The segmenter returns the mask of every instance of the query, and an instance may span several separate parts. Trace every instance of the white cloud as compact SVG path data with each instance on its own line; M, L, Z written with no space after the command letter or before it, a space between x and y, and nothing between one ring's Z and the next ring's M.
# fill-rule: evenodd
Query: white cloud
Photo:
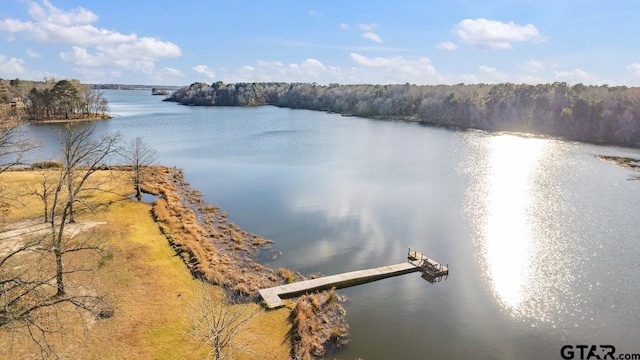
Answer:
M307 12L309 13L308 14L313 17L321 17L323 16L322 13L320 13L315 10L311 10Z
M89 67L93 68L100 67L115 67L149 74L153 73L155 66L153 59L146 59L145 56L118 56L118 52L123 51L116 49L104 49L111 53L99 52L92 54L85 48L77 46L73 46L71 52L63 52L59 54L61 59L65 61L81 67Z
M441 42L436 45L437 48L439 49L451 51L458 49L458 46L451 42L447 41L445 42Z
M214 79L215 77L215 72L207 66L205 65L198 65L192 68L192 70L194 70L196 72L204 75L211 79Z
M367 39L368 39L377 43L381 43L383 42L379 35L376 34L372 32L364 32L361 37Z
M593 83L597 82L597 77L584 71L580 69L575 69L571 71L554 71L554 75L557 80L565 81L571 83L582 83L584 82L589 83Z
M369 24L360 23L357 25L358 29L359 29L363 31L372 31L376 29L377 28L377 24L373 23Z
M315 79L319 78L327 71L327 67L318 60L310 58L311 59L307 59L300 64L290 64L289 67L297 72L304 77L308 79L310 78Z
M478 77L481 82L488 83L496 83L507 82L508 78L507 74L501 72L494 68L483 65L479 65L478 67L480 71L481 75Z
M92 67L99 66L103 66L107 64L108 60L102 55L92 55L84 48L77 46L72 46L72 52L64 52L60 53L60 56L64 61L73 63L80 66L88 66Z
M526 75L522 75L518 77L518 81L516 82L527 84L539 84L548 83L548 81L546 81L542 78L534 76L528 74Z
M301 64L300 68L306 71L309 71L318 72L326 70L326 68L319 60L310 58L311 59L307 59Z
M444 79L436 70L428 58L416 58L410 59L399 56L391 57L375 57L371 58L357 53L351 53L352 65L343 67L330 65L322 62L318 59L309 58L299 63L291 63L287 64L280 61L269 61L259 60L254 64L241 66L231 70L221 69L217 70L217 78L226 82L238 82L251 81L270 82L274 81L293 82L317 82L323 84L336 83L351 84L355 83L388 84L414 83L423 84L445 83Z
M378 80L372 82L397 83L405 83L405 82L426 84L428 83L441 82L442 78L428 58L423 57L415 59L408 59L401 56L389 57L385 58L381 57L370 58L357 53L351 53L349 57L357 64L364 67L369 72L368 78L373 78Z
M528 60L530 61L526 61L522 67L526 72L533 73L538 73L544 71L545 67L545 63L541 61L533 60Z
M98 20L98 16L92 12L81 7L77 8L65 13L61 10L56 8L47 0L43 0L44 8L33 1L29 3L29 13L33 19L43 23L50 23L65 26L70 26L80 24L89 24Z
M476 84L480 83L477 76L473 74L461 74L457 76L460 80L461 81L454 81L460 83L461 82L467 84Z
M184 76L183 75L183 74L180 70L173 68L169 67L165 67L162 69L162 73L165 75L176 77Z
M176 44L150 37L140 37L134 33L126 34L90 25L98 20L98 16L92 12L81 7L67 11L56 8L47 0L43 0L42 5L33 1L28 2L30 20L26 21L11 18L0 20L0 31L10 36L21 35L42 43L71 45L71 50L60 54L63 60L78 66L106 66L144 72L149 72L153 67L153 63L159 59L170 58L181 56L181 50Z
M281 62L277 61L269 61L257 60L257 65L254 70L257 77L264 81L264 79L268 79L268 81L288 81L292 78L287 74L288 70L286 66ZM291 68L291 66L288 67Z
M141 59L149 61L154 61L163 58L173 58L181 55L180 49L175 44L168 42L163 42L153 38L145 37L136 39L136 41L123 42L112 46L102 46L100 45L95 48L113 58L122 58Z
M149 75L154 73L155 68L155 64L154 63L150 61L140 60L138 61L124 60L122 64L123 67L131 69L132 68L139 72L141 72Z
M244 82L251 81L270 82L274 81L293 82L313 82L328 83L332 82L345 83L350 83L354 82L352 74L354 69L344 69L339 67L326 65L317 59L309 58L299 63L291 63L287 65L279 61L271 61L257 60L254 65L245 65L233 70L220 69L218 76L222 81L229 82Z
M340 29L344 30L349 29L349 25L345 23L340 23L342 24L339 24Z
M457 24L454 30L462 42L478 48L496 50L512 49L512 42L519 42L531 40L538 41L545 41L533 24L519 25L512 22L505 23L498 21L481 18L479 19L466 19Z
M629 73L635 76L636 76L640 77L640 63L633 63L626 68Z
M25 73L24 60L13 57L8 59L4 56L0 54L0 73L5 77L13 77Z
M235 71L235 73L226 75L228 81L275 81L298 82L313 82L322 79L330 78L333 79L339 78L342 71L339 67L326 66L317 59L309 58L298 64L294 63L286 65L279 61L268 61L258 60L255 66L245 65Z
M26 52L27 56L31 58L40 58L41 56L41 54L40 54L35 51L31 49L27 49Z

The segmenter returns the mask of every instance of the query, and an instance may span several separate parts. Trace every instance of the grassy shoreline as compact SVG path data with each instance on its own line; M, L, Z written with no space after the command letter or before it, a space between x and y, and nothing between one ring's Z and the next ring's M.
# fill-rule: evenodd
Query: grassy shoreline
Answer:
M190 327L189 308L202 284L191 273L160 231L151 214L152 205L131 200L132 191L122 190L131 188L126 172L104 171L97 176L114 181L111 188L120 195L110 193L91 194L95 200L111 202L107 210L96 213L82 212L77 215L78 221L104 221L108 224L95 229L108 238L108 247L113 255L111 260L95 272L79 274L71 279L76 285L104 295L113 308L115 316L82 324L72 313L61 315L62 321L69 326L63 335L52 339L63 356L84 359L160 359L201 358L207 353L187 333ZM288 340L290 309L281 309L276 311L259 311L237 337L237 345L231 349L229 354L238 359L290 359L291 344ZM14 333L0 328L0 359L30 358L39 357L39 350L19 328ZM0 231L9 229L13 224L39 218L40 211L37 199L22 196L20 205L13 208L11 214L1 219ZM37 184L34 171L11 171L0 174L0 182L10 194L23 193L25 186ZM249 303L242 305L253 309L260 308L258 304ZM74 260L91 262L92 258L79 258Z
M106 113L99 115L87 117L67 119L53 119L31 120L26 120L27 122L35 124L39 124L62 123L72 123L81 122L96 121L112 119L114 117Z
M269 245L271 241L245 231L227 220L227 215L215 206L209 206L201 200L202 193L192 189L188 183L184 181L182 171L164 167L156 167L151 185L143 185L143 192L159 196L154 203L152 213L161 231L195 277L223 287L253 303L262 301L257 290L306 279L304 275L285 268L274 269L257 262L256 255L259 249ZM332 290L300 296L296 301L286 300L289 324L289 329L286 341L290 344L292 358L309 359L322 356L328 347L346 345L348 328L346 321L346 313L342 304L346 299Z
M245 300L238 306L257 312L237 336L235 345L227 353L235 359L310 359L322 356L328 346L345 344L347 329L342 297L333 291L302 296L295 302L288 299L287 306L276 310L267 310L261 304L257 289L305 279L304 275L285 269L275 269L258 263L255 256L260 249L269 245L270 241L245 231L227 220L226 214L216 207L205 204L200 193L185 182L181 170L159 166L150 169L142 191L158 196L152 204L132 200L133 188L130 182L130 167L122 166L97 172L96 181L109 184L105 192L90 193L86 200L110 204L100 212L76 211L78 222L106 223L95 227L97 234L108 238L108 247L113 256L96 271L80 274L70 280L82 289L104 295L114 312L114 317L86 322L73 316L61 317L70 330L52 340L62 354L73 350L73 358L96 359L122 358L137 359L203 358L208 351L188 335L191 324L189 314L202 288L202 283L218 292L224 288ZM23 169L0 174L0 183L4 188L4 195L21 197L9 216L0 219L0 233L20 224L37 224L42 222L40 200L26 193L38 186L37 171ZM0 327L0 359L38 357L38 350L23 331L8 332ZM80 257L71 261L91 262L96 259Z

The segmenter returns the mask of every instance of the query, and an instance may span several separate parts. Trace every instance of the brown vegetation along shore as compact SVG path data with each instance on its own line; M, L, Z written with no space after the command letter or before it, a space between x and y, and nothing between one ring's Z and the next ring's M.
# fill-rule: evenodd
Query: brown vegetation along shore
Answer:
M255 314L236 337L237 347L225 351L237 359L307 359L322 356L327 346L345 344L347 329L342 297L332 291L306 295L278 310L267 310L259 306L258 289L303 279L301 274L285 269L274 269L255 262L257 250L269 245L270 241L250 233L227 221L226 215L218 208L206 205L200 198L201 194L186 183L180 170L164 167L152 167L144 183L145 192L158 195L153 205L131 200L130 167L120 166L98 171L95 181L107 187L102 191L89 193L84 201L110 204L98 212L79 211L76 217L79 224L102 224L91 229L108 240L107 248L111 255L94 271L75 274L69 280L79 289L104 296L108 316L86 314L79 316L77 311L66 311L57 315L57 320L66 330L48 339L62 357L72 351L77 358L128 358L135 359L158 358L201 358L205 350L189 336L191 306L197 299L200 279L212 284L217 284L244 299L240 306ZM30 226L42 228L41 201L28 190L38 187L39 173L43 168L55 170L57 163L34 164L33 171L25 168L0 174L0 181L7 196L20 199L0 221L0 233ZM25 330L0 328L0 358L37 358L39 350ZM79 254L69 260L76 262L91 262L96 260ZM12 235L12 244L21 239Z
M105 120L114 118L108 114L100 114L98 115L92 115L87 117L83 117L66 119L52 119L34 120L30 120L31 123L38 124L61 123L84 122L88 121Z
M636 171L640 171L640 159L636 159L627 157L622 157L602 155L597 155L598 158L604 161L606 161L625 168L631 169ZM640 180L640 176L634 177L628 180Z
M107 239L109 257L96 271L77 273L71 280L79 289L104 296L109 316L87 315L79 317L70 312L57 315L66 331L51 338L53 346L64 356L72 349L76 358L201 358L204 350L188 336L190 304L197 300L200 279L232 292L245 301L241 304L255 314L237 336L237 346L229 350L236 359L286 359L290 358L307 359L322 356L328 346L345 344L347 329L342 297L333 291L306 295L278 310L267 310L259 306L258 289L304 279L303 275L287 269L275 269L258 263L255 259L258 250L269 245L271 241L245 231L228 221L226 214L216 207L207 205L202 201L200 192L191 189L179 169L164 167L150 167L143 187L144 191L158 196L152 205L131 200L130 167L120 166L99 171L95 181L107 187L105 192L90 193L85 201L111 204L97 212L77 212L78 224L103 224L91 229ZM0 174L1 182L7 196L20 199L0 221L0 233L11 230L18 225L41 227L40 200L28 191L38 186L39 172L44 168L55 170L57 163L34 164L33 170L8 171ZM21 358L38 356L38 347L30 341L28 333L0 328L0 358ZM95 260L77 255L72 261L86 262Z
M96 213L84 211L78 213L76 217L78 224L107 222L91 229L96 235L105 236L111 256L94 271L75 273L70 280L78 290L103 295L110 316L79 315L79 311L63 308L51 323L63 326L64 332L51 335L50 342L62 358L95 359L190 359L203 358L205 354L187 333L190 328L189 310L202 285L190 273L159 231L158 226L150 215L151 204L130 200L133 189L127 171L99 171L94 181L108 185L107 192L87 193L86 201L111 204ZM289 309L265 312L255 302L237 306L260 310L237 336L237 346L226 353L236 359L290 359L291 344L287 341ZM0 175L0 183L9 197L22 194L9 213L0 217L0 233L41 223L40 199L24 193L26 189L35 187L38 183L37 171L8 171ZM0 359L39 358L41 352L22 327L0 328ZM68 260L79 263L92 263L95 257L78 254ZM19 236L12 236L9 242L18 241ZM5 239L0 242L0 247L8 243Z
M198 190L192 190L184 180L180 170L163 167L156 167L151 181L145 181L142 186L143 192L159 196L152 207L152 213L161 231L195 277L205 279L209 282L223 286L245 296L255 296L260 288L274 286L286 280L273 269L257 263L251 256L260 248L272 242L250 233L227 221L227 215L216 207L205 205ZM302 279L301 275L297 274L296 279Z
M164 167L154 167L150 179L143 184L143 191L160 197L154 202L152 213L161 231L194 276L222 286L233 291L249 300L259 300L258 289L269 287L304 279L303 275L287 269L275 269L258 263L255 259L256 252L273 242L243 230L227 220L227 215L217 207L206 205L201 198L201 193L193 189L186 183L180 170ZM339 346L346 344L347 327L343 305L345 298L332 291L306 295L299 298L295 304L289 302L293 310L290 317L292 327L289 338L292 343L292 356L296 358L307 359L322 355L327 347L332 345Z

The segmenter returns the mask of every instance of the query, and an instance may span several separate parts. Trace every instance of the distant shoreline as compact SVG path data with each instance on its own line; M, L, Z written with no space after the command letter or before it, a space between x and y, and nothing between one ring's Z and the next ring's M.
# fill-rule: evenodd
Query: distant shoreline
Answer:
M114 118L114 116L109 114L94 116L86 118L72 119L49 119L37 120L27 119L26 122L37 124L65 123L87 122L92 121L106 120Z

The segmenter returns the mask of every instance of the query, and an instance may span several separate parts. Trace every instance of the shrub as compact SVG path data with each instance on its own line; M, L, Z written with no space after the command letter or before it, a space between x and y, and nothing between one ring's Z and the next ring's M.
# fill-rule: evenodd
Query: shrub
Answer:
M326 300L325 298L325 304L327 304L331 303L336 300L335 286L327 292Z
M295 280L294 273L290 270L283 268L279 268L278 270L278 274L281 278L285 280L287 284L293 283Z
M32 170L47 169L59 169L63 167L63 166L62 162L58 161L44 161L40 162L36 162L31 165Z

